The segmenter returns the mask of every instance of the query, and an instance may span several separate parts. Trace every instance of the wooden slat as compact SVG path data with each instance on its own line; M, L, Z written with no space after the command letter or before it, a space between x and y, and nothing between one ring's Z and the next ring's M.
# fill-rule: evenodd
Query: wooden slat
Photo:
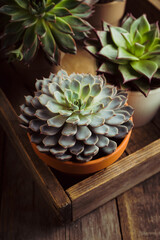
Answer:
M7 133L10 139L17 151L22 160L25 165L29 170L41 189L44 197L46 198L48 205L50 205L57 215L61 221L66 221L71 220L71 205L70 201L68 197L59 183L56 178L46 165L37 157L30 146L29 142L26 135L19 125L17 116L12 107L5 96L0 89L0 121L4 129Z
M160 223L160 194L159 196L160 188L160 173L151 178L135 187L126 192L118 197L118 206L120 218L122 233L124 240L135 240L133 239L142 240L154 240L160 238L160 233L159 229ZM151 123L148 124L142 128L135 129L133 137L133 141L130 141L128 151L130 153L134 152L136 148L143 148L145 145L150 143L153 139L160 137L160 110ZM159 147L157 144L157 149Z
M3 190L2 186L3 180L3 174L4 158L4 149L5 135L3 130L0 124L0 203L1 205L2 190ZM0 217L1 215L1 210L0 212Z
M130 188L160 171L160 139L159 139L143 148L128 156L120 160L106 169L100 172L73 186L66 190L72 201L73 215L73 219L76 219L82 216L101 205L110 200L116 197Z
M127 192L118 198L118 203L120 218L122 232L123 240L159 240L160 238L160 181L160 174L156 174L155 176L140 184Z
M11 143L7 139L5 154L5 160L3 184L4 191L2 197L2 214L0 220L0 238L7 240L17 239L44 240L91 240L121 240L120 230L117 211L116 201L112 200L103 206L97 209L93 212L71 224L67 224L66 226L60 226L56 220L56 218L51 212L44 200L41 196L37 184L33 181L28 172L24 167L14 149Z
M65 240L122 240L121 236L119 223L117 215L117 209L116 202L117 201L113 200L111 201L92 212L71 224L66 226L66 236ZM64 239L63 237L62 240Z
M142 148L156 140L160 138L160 130L156 125L151 122L146 125L142 127L134 128L132 132L132 136L131 137L127 148L126 151L129 154L133 153L138 150ZM158 122L157 120L157 123L160 122L160 117Z
M60 226L57 220L56 214L53 213L46 203L44 198L42 198L41 193L37 184L30 176L30 174L24 166L21 161L21 160L13 147L13 145L7 138L5 146L5 158L3 180L3 187L1 208L0 225L0 239L5 240L20 239L27 240L25 239L34 240L64 240L65 232L65 226Z

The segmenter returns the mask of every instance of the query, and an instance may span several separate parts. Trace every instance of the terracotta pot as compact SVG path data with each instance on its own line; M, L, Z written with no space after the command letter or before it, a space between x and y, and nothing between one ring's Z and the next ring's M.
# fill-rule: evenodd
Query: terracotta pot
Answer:
M92 26L99 30L102 29L102 21L105 21L111 24L111 25L118 26L120 22L120 21L123 16L125 9L126 4L126 0L125 0L121 2L116 1L108 3L98 4L95 5L95 11L92 16L89 20Z
M118 147L117 147L116 151L111 154L101 158L97 159L84 163L78 163L70 161L62 161L58 160L55 158L44 153L39 152L36 146L36 144L32 143L31 144L34 151L40 159L41 159L49 166L57 170L65 173L77 175L81 175L90 174L98 171L103 169L107 167L113 163L122 155L126 148L130 137L131 135L131 130L122 141ZM28 135L29 139L30 139L29 133Z
M128 94L128 104L132 106L135 109L133 117L134 126L137 127L143 126L148 123L150 122L157 112L160 106L160 88L158 88L150 91L148 96L146 97L141 93L137 91L129 91Z

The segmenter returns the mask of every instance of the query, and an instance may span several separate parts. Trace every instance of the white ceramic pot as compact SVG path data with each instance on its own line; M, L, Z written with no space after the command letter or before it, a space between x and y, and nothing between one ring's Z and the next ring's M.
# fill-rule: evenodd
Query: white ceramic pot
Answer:
M156 88L158 89L151 90L149 93L147 97L146 97L141 93L137 91L129 91L128 94L128 104L132 106L135 110L133 117L134 126L137 127L143 126L144 125L150 122L155 115L158 110L160 106L160 88Z
M98 4L95 5L95 11L89 20L90 23L97 29L102 29L102 21L105 21L111 24L111 25L118 26L121 19L124 13L126 4L126 0L122 1L123 2L116 1L108 3Z

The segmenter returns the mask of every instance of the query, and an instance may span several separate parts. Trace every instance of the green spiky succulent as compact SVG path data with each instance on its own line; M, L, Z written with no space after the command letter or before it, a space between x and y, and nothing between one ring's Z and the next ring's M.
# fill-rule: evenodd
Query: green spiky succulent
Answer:
M80 40L84 39L92 28L90 24L84 19L89 17L92 13L92 6L96 1L88 4L88 0L85 1L81 0L33 0L14 0L8 1L0 7L0 13L2 13L11 16L11 18L7 23L5 27L4 33L2 37L2 48L4 48L9 56L9 60L20 60L24 59L25 62L29 62L35 55L39 47L42 47L48 58L51 62L58 63L59 61L59 53L58 48L64 52L75 54L77 50L75 40Z
M127 100L127 92L120 90L117 91L116 87L110 85L106 85L106 81L100 76L93 76L89 74L77 74L73 73L69 77L64 70L60 70L57 75L51 74L49 79L37 80L36 85L37 92L36 90L34 97L30 96L25 97L26 103L20 106L22 113L20 117L23 127L27 128L30 133L32 142L36 143L38 150L42 152L53 154L57 159L64 160L70 160L82 162L91 160L98 152L104 155L110 154L116 150L117 146L116 139L124 138L129 132L133 125L130 119L133 112L132 107L125 105Z
M117 27L111 26L105 22L103 22L103 31L97 31L97 40L90 42L86 48L90 53L96 56L100 64L101 64L98 70L100 72L115 75L121 74L120 83L123 87L125 87L136 90L137 89L146 95L156 80L157 85L160 86L160 36L158 23L153 24L149 24L145 14L136 19L129 13L124 19L122 23L121 27Z

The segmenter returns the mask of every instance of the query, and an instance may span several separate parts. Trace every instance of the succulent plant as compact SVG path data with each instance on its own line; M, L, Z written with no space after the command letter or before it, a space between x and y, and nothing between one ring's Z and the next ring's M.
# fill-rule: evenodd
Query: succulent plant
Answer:
M103 31L97 31L96 33L97 39L88 41L86 48L90 53L97 57L97 59L101 65L98 70L98 72L109 74L114 76L119 74L118 82L120 82L121 86L140 91L146 96L155 81L160 87L160 36L158 23L153 24L149 24L149 23L145 14L136 19L129 13L123 20L121 27L116 27L112 26L105 22L103 22Z
M85 162L90 160L99 152L106 155L115 151L117 147L116 139L124 138L133 126L132 122L130 119L133 112L132 107L125 105L127 100L127 92L120 90L117 91L116 87L110 85L106 85L106 81L100 76L93 76L89 74L77 74L73 73L69 77L64 70L60 70L56 75L52 74L46 79L36 81L36 90L34 97L30 96L31 95L25 97L26 104L21 105L22 114L19 116L22 122L22 126L30 132L32 142L36 143L37 147L40 152L44 152L52 154L58 159L63 160L68 160L70 159L74 161Z
M46 55L51 62L58 63L59 61L59 49L65 52L75 54L77 50L75 40L80 40L84 39L92 28L90 24L84 19L89 17L93 13L92 6L96 1L82 0L22 0L24 1L18 0L7 0L2 2L3 4L0 9L0 13L10 16L10 18L7 22L2 37L2 47L6 52L9 57L9 60L20 60L24 59L25 62L29 62L35 55L39 47L42 47Z

